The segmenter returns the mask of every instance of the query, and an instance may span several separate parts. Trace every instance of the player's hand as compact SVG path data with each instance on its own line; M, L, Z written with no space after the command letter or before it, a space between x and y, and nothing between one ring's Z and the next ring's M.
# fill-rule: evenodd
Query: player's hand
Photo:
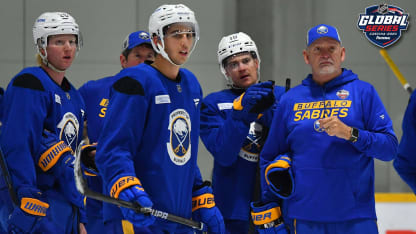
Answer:
M207 183L202 185L202 187L197 189L193 191L192 206L192 219L194 220L204 222L206 230L205 229L202 231L208 231L208 233L221 234L225 233L225 226L224 222L223 217L219 209L215 205L214 199L211 188L209 183Z
M345 124L336 116L333 116L325 118L319 120L320 126L329 136L335 136L342 139L349 140L351 136L351 127Z
M153 204L148 195L140 185L134 185L125 189L120 192L119 197L122 200L133 202L137 202L140 206L145 207L152 208ZM121 207L122 213L125 219L129 221L135 226L139 227L143 227L148 226L154 223L155 217L147 214L137 213L133 210L128 208Z
M272 81L255 84L251 86L240 96L234 100L233 105L233 112L232 114L234 119L239 119L245 121L246 123L250 123L256 120L258 116L258 114L264 111L273 105L275 99L273 89L274 86Z

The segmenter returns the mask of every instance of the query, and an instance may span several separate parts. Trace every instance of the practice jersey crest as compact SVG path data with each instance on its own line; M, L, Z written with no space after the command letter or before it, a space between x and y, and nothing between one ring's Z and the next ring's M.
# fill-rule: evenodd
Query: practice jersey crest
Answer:
M250 127L249 133L247 136L239 153L239 156L244 159L251 162L257 162L259 157L259 154L261 150L265 140L263 136L264 134L262 125L256 122L251 122Z
M175 164L181 166L187 163L191 156L191 124L190 117L188 113L185 109L177 109L170 113L169 120L169 124L168 128L170 132L170 140L167 144L167 150L171 160Z
M70 146L74 152L78 141L79 123L78 119L76 117L73 113L69 112L66 113L65 113L61 120L56 127L60 129L60 133L59 135L61 140L63 140Z

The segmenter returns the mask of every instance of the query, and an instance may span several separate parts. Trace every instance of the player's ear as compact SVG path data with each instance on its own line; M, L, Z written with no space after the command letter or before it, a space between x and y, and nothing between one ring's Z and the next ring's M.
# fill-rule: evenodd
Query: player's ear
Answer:
M126 68L127 63L127 59L122 53L120 56L120 63L122 67L122 68Z
M153 43L156 45L159 43L160 43L160 38L156 35L155 34L152 38Z
M303 50L303 54L304 60L306 64L309 64L309 58L308 54L306 50Z

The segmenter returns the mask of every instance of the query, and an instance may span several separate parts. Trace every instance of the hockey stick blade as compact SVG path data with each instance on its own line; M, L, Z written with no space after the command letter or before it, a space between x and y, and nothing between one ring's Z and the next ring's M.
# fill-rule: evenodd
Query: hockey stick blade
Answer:
M197 222L193 220L188 219L165 212L150 208L141 206L137 203L126 201L114 198L94 191L89 188L83 174L81 166L81 147L78 147L75 156L74 171L76 186L78 191L85 196L89 197L93 199L109 203L114 205L123 207L131 209L138 213L141 213L151 215L155 217L167 220L187 226L197 230L203 230L204 226L203 222ZM83 145L84 141L82 141L80 145Z

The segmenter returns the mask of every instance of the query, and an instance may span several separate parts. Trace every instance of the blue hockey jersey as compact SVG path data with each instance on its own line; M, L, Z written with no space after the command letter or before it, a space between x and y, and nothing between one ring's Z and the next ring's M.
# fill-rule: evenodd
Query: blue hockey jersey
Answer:
M401 177L410 187L416 194L416 146L415 142L416 136L416 90L412 94L403 118L402 127L403 134L399 145L397 157L393 164L396 170Z
M260 151L265 141L272 119L274 107L265 112L260 119L248 125L240 120L236 120L232 118L233 104L234 99L241 95L244 90L231 89L227 89L207 95L203 100L201 110L201 139L208 150L214 158L214 163L212 179L216 204L223 215L224 219L249 220L250 204L253 198L258 160ZM281 95L284 93L284 87L275 86L274 90L276 101L280 100Z
M391 160L395 157L397 149L397 139L393 131L391 120L380 99L374 87L368 83L359 80L356 74L344 68L342 74L322 86L315 83L310 75L298 86L292 89L283 96L277 108L276 112L281 114L274 116L272 126L260 157L263 174L268 164L279 155L286 153L292 157L292 166L295 190L293 196L287 200L288 217L296 219L323 222L335 222L363 218L376 219L374 193L374 158L386 161ZM330 136L320 127L318 119L335 115L345 124L359 129L359 138L355 143L334 136ZM263 186L263 199L270 199L267 187Z
M40 149L42 134L45 129L55 134L75 151L82 138L84 115L84 103L81 96L65 77L61 85L56 84L41 67L30 67L24 69L12 79L4 96L3 105L4 114L2 120L3 125L1 131L0 144L6 159L15 190L19 191L20 187L25 186L37 188L43 191L48 198L50 206L48 213L61 225L65 218L72 218L73 208L65 193L64 184L60 184L54 176L47 172L43 172L37 164L41 154ZM81 207L84 199L79 193L76 198L71 198L76 206ZM63 206L55 210L54 201ZM73 227L66 227L67 232ZM69 225L66 223L61 226Z
M197 164L198 141L199 135L200 102L202 95L202 90L195 76L186 69L181 68L175 81L169 79L152 66L144 63L137 66L124 69L116 76L118 81L114 83L102 131L99 137L96 158L96 164L102 176L106 193L110 194L111 182L124 176L136 176L154 204L154 208L187 218L191 218L191 202L193 185L202 183ZM165 230L177 231L178 225L158 218L153 225ZM104 207L104 220L110 219L115 214L106 212Z

